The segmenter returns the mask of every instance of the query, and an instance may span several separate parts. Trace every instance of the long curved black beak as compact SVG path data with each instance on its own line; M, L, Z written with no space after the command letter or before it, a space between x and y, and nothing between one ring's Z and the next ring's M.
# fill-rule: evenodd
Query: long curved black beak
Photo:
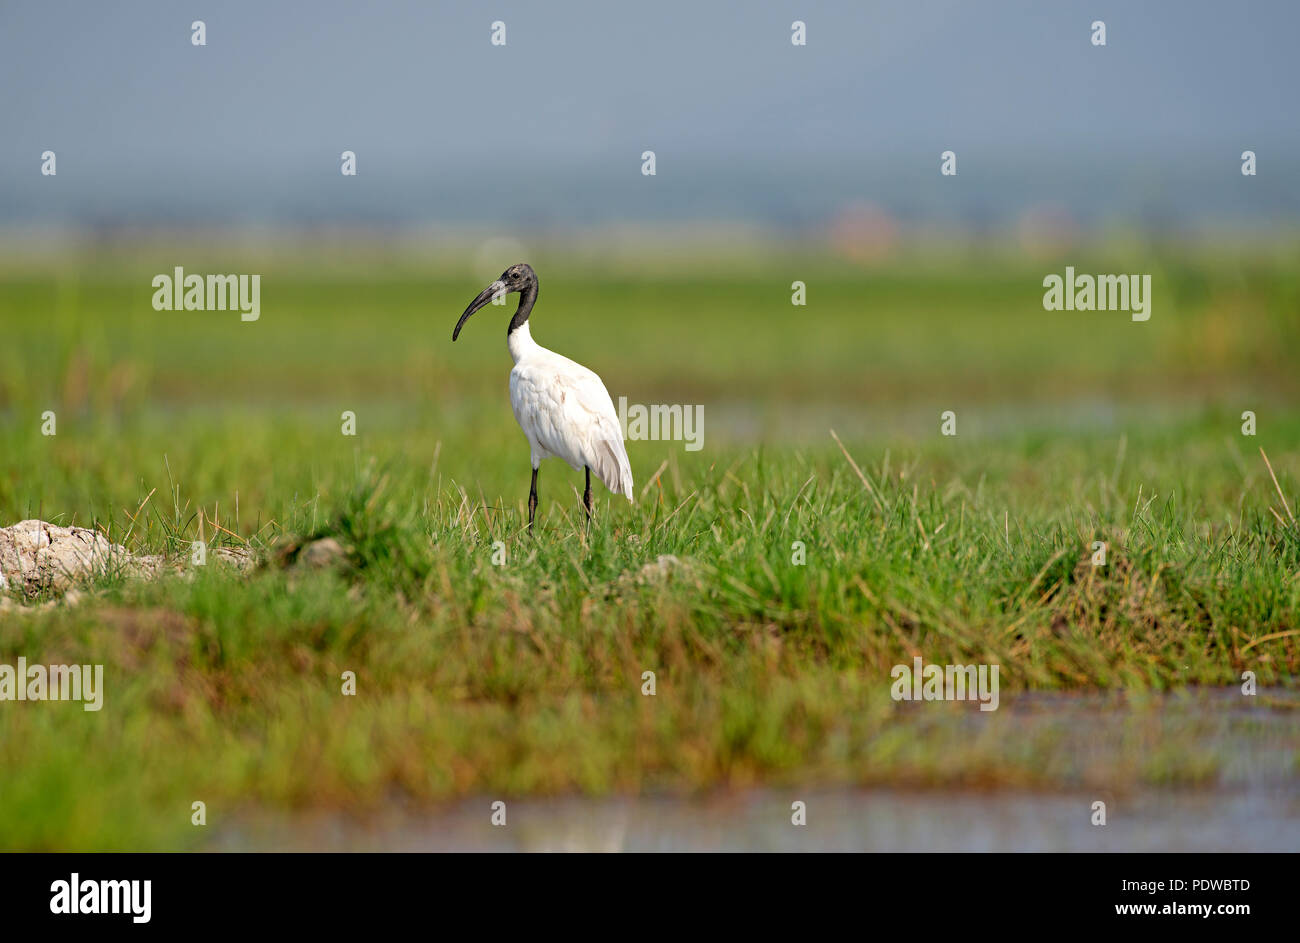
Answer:
M503 280L497 280L490 285L473 300L461 316L453 332L453 342L457 339L465 322L477 311L505 292L507 288Z

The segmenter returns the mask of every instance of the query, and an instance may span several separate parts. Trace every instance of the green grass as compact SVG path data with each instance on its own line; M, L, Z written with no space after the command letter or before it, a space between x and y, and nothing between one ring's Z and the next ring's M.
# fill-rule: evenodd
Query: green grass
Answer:
M934 720L959 712L891 701L889 668L918 654L930 662L999 662L1003 700L1025 689L1152 691L1237 683L1248 669L1265 685L1289 685L1300 663L1300 539L1258 450L1265 448L1292 511L1298 510L1300 277L1288 262L1153 251L1143 267L1070 259L1082 271L1155 271L1155 315L1146 325L1109 313L1044 313L1039 282L1066 261L908 258L887 269L817 261L811 253L642 269L562 256L534 260L542 279L534 336L601 372L616 400L704 404L705 449L690 453L674 442L629 442L638 503L601 495L592 527L581 520L580 476L555 461L542 466L538 533L524 533L528 449L509 412L503 312L485 309L452 347L449 330L481 281L451 261L424 275L395 260L183 258L159 251L70 259L0 275L0 524L30 517L96 527L137 551L183 554L197 536L254 547L267 564L246 578L210 564L185 578L92 585L79 604L0 616L0 661L104 663L105 709L89 714L76 704L0 704L0 848L169 848L203 841L188 811L201 798L218 824L246 809L365 809L469 795L700 789L765 782L961 785L1202 784L1216 775L1201 759L1129 744L1124 762L1096 771L1043 761L1051 747L961 736ZM263 319L250 325L229 314L153 312L148 278L181 260L190 271L262 271ZM323 573L282 567L285 547L329 534L349 549L347 566ZM792 279L809 282L808 307L788 304ZM958 436L939 436L941 410L957 411ZM1257 411L1259 435L1241 436L1241 410ZM58 436L39 435L43 410L57 411ZM357 412L359 435L340 435L341 411ZM1107 566L1090 565L1092 541L1109 544ZM342 672L356 671L358 696L341 696ZM642 672L656 672L657 696L641 696ZM660 577L654 562L669 554L681 563ZM829 436L836 427L860 474ZM806 546L806 565L792 563L793 542Z

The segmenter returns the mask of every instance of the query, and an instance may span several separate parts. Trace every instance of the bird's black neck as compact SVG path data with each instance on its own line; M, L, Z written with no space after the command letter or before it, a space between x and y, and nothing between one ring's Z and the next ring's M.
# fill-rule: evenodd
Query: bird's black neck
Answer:
M520 292L520 299L518 307L509 324L507 335L511 334L518 328L525 324L529 317L538 296L538 286L534 281Z

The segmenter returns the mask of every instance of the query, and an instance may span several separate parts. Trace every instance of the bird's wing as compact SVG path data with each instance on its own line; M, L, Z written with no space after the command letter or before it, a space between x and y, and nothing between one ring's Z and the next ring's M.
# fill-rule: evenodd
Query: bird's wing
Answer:
M611 399L603 383L595 373L558 354L535 366L520 363L512 375L512 399L518 421L549 452L567 461L574 469L588 466L612 493L625 495L631 502L633 481L620 425Z

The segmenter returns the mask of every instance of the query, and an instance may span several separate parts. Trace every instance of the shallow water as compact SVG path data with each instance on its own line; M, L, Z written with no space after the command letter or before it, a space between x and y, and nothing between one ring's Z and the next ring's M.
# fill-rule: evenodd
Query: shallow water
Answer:
M461 802L439 813L395 822L364 824L335 816L228 836L214 850L373 851L549 851L553 852L724 851L1068 851L1072 852L1137 851L1300 851L1300 797L1152 793L1109 803L1107 826L1090 825L1092 795L1046 796L1027 794L930 793L915 795L873 790L812 793L753 792L698 801L662 798L519 800L508 803L507 827L490 826L488 800ZM807 825L791 825L790 796L800 796L807 805Z
M1009 744L1031 738L1054 745L1053 761L1067 778L1094 769L1089 786L1068 783L1054 791L776 788L694 797L537 798L507 800L507 826L490 824L492 797L471 798L426 811L392 811L362 819L339 813L285 819L260 813L216 834L212 850L431 851L1239 851L1300 851L1300 694L1278 690L1245 698L1234 688L1147 699L1137 703L1113 696L1042 694L1007 699L994 715L955 712L938 720L949 736L990 735ZM1094 772L1127 768L1114 757L1121 750L1145 752L1176 731L1178 750L1197 754L1191 760L1213 761L1214 774L1193 788L1110 787ZM1093 825L1093 802L1106 802L1107 824ZM806 804L806 825L793 825L791 803Z

